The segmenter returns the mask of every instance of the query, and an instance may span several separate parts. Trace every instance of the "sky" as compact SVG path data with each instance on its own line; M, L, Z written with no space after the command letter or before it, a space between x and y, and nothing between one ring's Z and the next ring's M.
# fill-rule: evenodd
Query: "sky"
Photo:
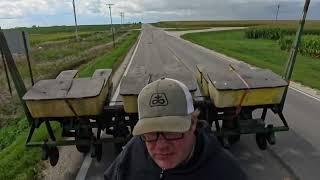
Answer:
M125 22L141 22L146 23L170 20L261 20L268 20L275 19L275 15L277 10L277 4L280 4L278 19L288 20L295 20L300 18L304 4L304 0L75 0L78 24L110 24L109 10L105 3L110 3L114 4L112 7L113 23L120 23L120 12L124 12L125 18ZM66 25L74 25L74 21L72 0L0 0L0 26L3 28L40 26ZM311 0L307 19L320 20L320 0Z

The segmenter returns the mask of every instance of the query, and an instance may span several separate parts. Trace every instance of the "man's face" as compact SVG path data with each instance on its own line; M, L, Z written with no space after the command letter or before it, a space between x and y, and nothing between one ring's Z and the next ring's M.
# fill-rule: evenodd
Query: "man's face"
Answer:
M192 150L195 143L195 137L194 132L196 128L196 124L192 123L190 130L184 133L184 137L182 139L174 140L167 140L161 135L159 135L159 137L157 141L151 142L146 142L146 146L149 153L149 154L158 166L165 169L170 169L175 167L188 158L188 157Z

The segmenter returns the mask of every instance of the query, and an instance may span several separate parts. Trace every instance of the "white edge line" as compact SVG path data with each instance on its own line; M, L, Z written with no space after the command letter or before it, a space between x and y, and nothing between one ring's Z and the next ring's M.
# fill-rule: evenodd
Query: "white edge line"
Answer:
M143 33L143 31L141 31L141 36L140 34L139 40L131 57L129 64L128 64L124 73L120 80L120 81L114 94L109 105L112 106L114 106L116 102L115 102L117 99L120 92L120 87L123 77L126 76L132 63L134 57L136 53L140 43Z
M83 162L79 171L78 172L77 177L76 175L76 180L85 180L86 178L87 173L90 166L92 162L92 157L91 159L90 153L87 153Z
M311 98L320 102L320 98L318 98L314 96L304 92L298 89L291 86L288 87L293 90L294 90L303 94Z

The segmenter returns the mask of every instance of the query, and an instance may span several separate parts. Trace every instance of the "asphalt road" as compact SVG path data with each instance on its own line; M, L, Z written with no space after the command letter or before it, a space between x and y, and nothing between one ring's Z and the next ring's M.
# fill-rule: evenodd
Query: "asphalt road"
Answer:
M281 132L277 134L277 144L273 146L269 146L266 151L260 151L256 145L254 136L250 135L242 136L241 141L233 146L230 150L239 161L251 179L259 179L263 180L276 179L292 179L315 180L319 179L320 151L320 117L320 101L314 98L305 95L295 90L290 89L288 93L287 100L285 105L284 114L291 128L289 132ZM215 53L211 51L170 35L161 30L144 24L142 31L142 36L134 53L132 58L127 58L125 64L129 64L129 68L135 66L129 63L131 59L133 63L143 58L144 62L149 62L148 59L157 60L158 64L146 64L147 69L153 71L158 71L161 66L162 62L171 62L180 64L186 66L191 72L195 72L195 64L204 64L210 66L223 66L231 62L238 63L238 62ZM103 148L104 155L102 161L98 163L95 159L89 160L85 160L87 167L77 179L103 179L103 173L114 158L114 151L112 145L106 144ZM280 120L269 111L266 119L271 122L276 124ZM116 91L113 99L122 100Z

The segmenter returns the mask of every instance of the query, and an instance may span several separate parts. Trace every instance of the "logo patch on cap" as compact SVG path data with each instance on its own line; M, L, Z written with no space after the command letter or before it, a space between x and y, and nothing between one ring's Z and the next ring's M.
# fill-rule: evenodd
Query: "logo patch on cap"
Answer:
M152 107L159 106L166 106L168 105L168 101L166 96L165 93L156 93L152 94L149 105Z

